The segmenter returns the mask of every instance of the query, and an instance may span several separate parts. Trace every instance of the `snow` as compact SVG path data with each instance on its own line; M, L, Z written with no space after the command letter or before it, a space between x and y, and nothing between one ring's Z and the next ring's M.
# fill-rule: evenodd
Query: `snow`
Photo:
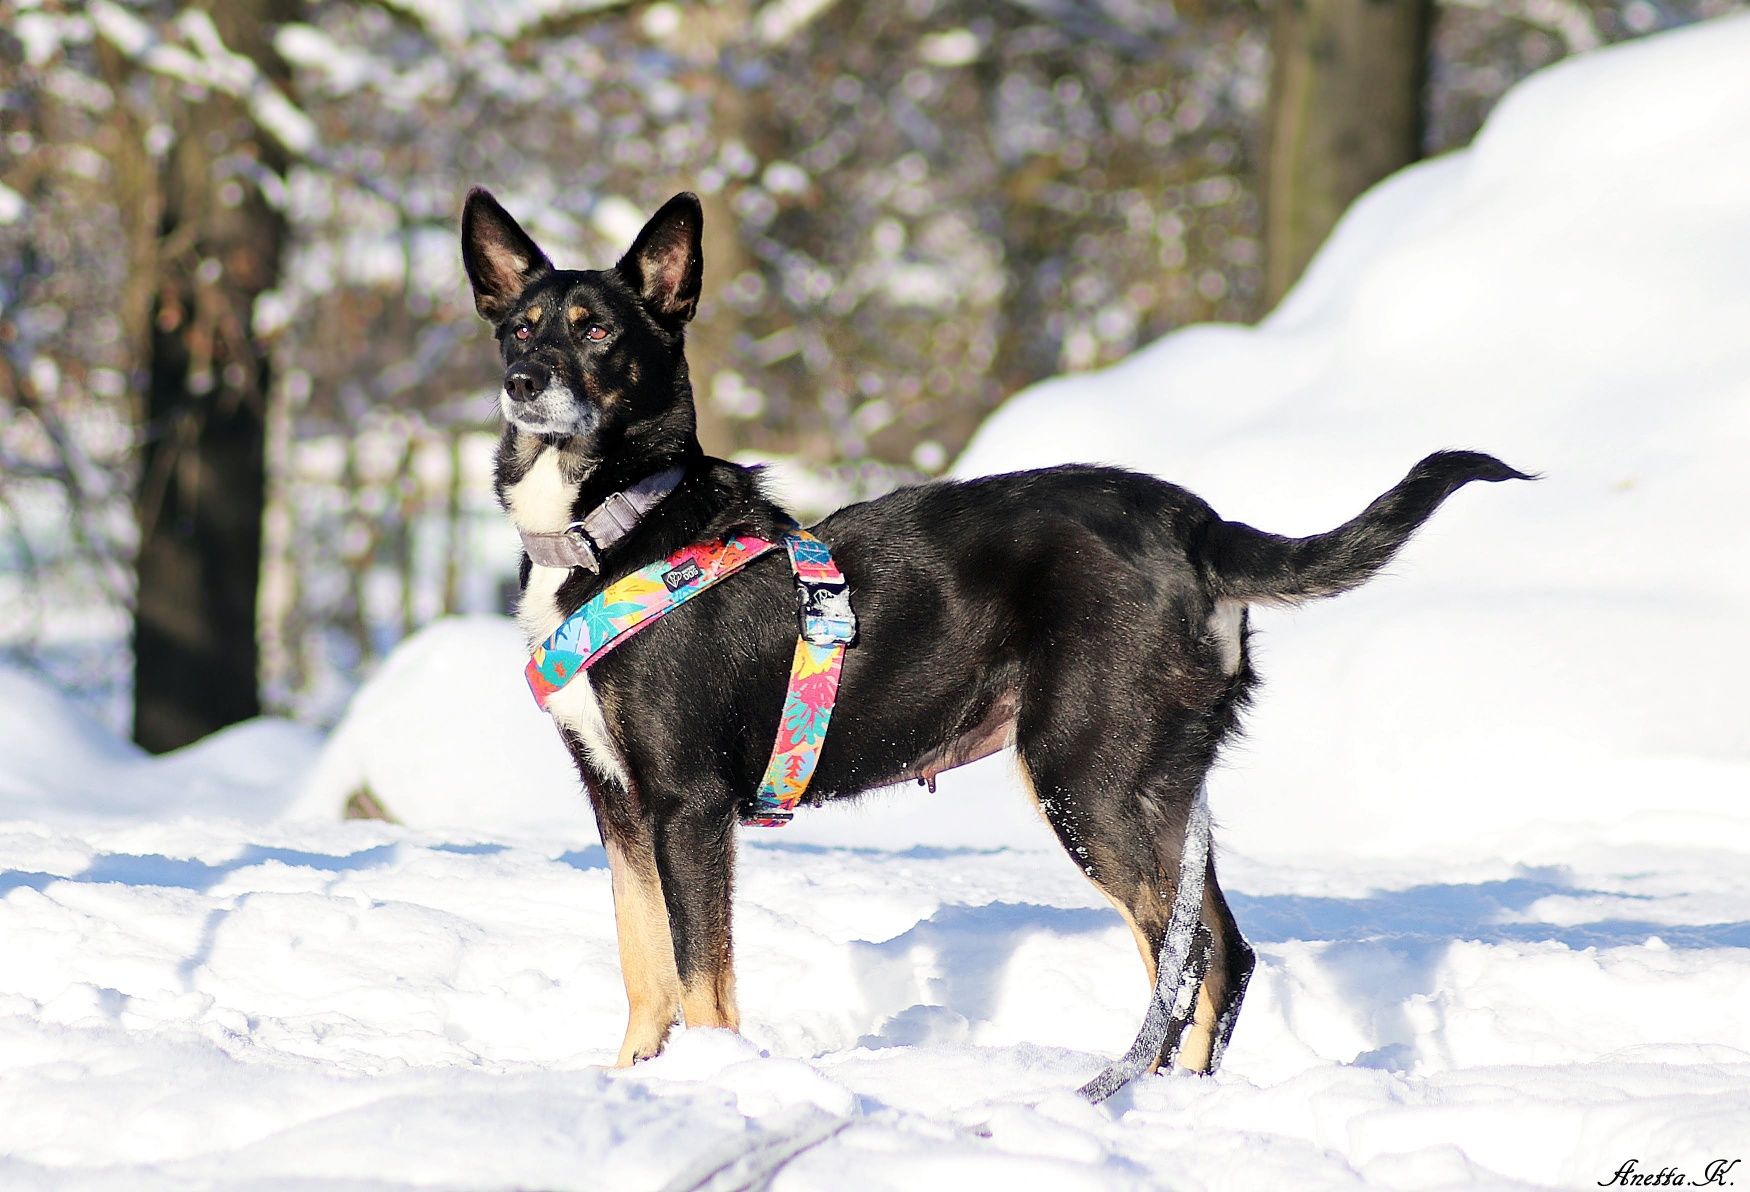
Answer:
M81 712L69 698L32 675L0 667L0 803L4 818L154 816L167 810L186 815L222 815L250 821L272 819L284 811L295 784L317 759L320 739L313 731L285 721L261 719L234 726L177 752L155 759Z
M293 22L281 25L274 35L275 50L288 62L320 79L326 88L336 94L352 93L378 78L387 82L394 79L393 69L370 53L338 41L313 25Z
M505 0L489 5L460 4L450 0L389 0L390 5L418 21L434 36L450 44L459 44L476 33L486 33L508 41L524 30L539 23L616 7L623 0Z
M327 741L285 722L257 721L157 760L93 726L72 696L15 671L0 681L0 1187L743 1187L781 1159L774 1188L1595 1187L1632 1158L1644 1174L1742 1157L1750 1112L1750 804L1750 735L1734 680L1750 660L1744 449L1750 434L1750 75L1750 18L1737 18L1599 53L1538 75L1505 102L1474 149L1407 171L1364 198L1283 308L1257 329L1194 327L1103 373L1050 381L998 412L957 467L964 474L1071 459L1122 461L1182 481L1228 514L1280 532L1317 532L1349 516L1428 450L1453 444L1491 450L1547 479L1461 492L1383 580L1326 605L1257 615L1264 696L1210 789L1223 882L1261 962L1222 1072L1143 1079L1096 1109L1072 1092L1129 1044L1147 1001L1129 932L1027 808L1004 756L946 776L937 795L913 789L745 837L738 870L738 979L745 1034L681 1030L662 1057L608 1072L624 1023L606 861L564 755L522 687L517 631L491 617L440 621L408 641L363 689ZM366 787L402 822L340 822L339 808Z
M24 215L28 208L26 201L14 190L0 183L0 225L9 225L17 222Z
M508 619L484 616L441 620L405 642L358 693L289 811L298 817L338 819L352 795L366 789L405 822L441 829L483 824L537 832L547 826L584 828L588 817L571 762L548 717L534 705L522 674L527 658L522 632Z
M836 0L774 0L762 7L754 19L755 29L761 41L768 45L780 45L790 40L805 26L828 10Z

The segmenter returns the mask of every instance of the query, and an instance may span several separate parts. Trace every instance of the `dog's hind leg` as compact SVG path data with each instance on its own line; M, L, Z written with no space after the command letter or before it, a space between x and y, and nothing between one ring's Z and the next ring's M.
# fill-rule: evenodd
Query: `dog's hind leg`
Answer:
M1200 789L1186 822L1179 869L1164 930L1161 934L1147 1014L1136 1038L1124 1056L1078 1090L1093 1103L1102 1101L1138 1076L1169 1063L1188 1038L1195 1047L1200 1034L1197 1016L1213 951L1211 934L1202 922L1204 877L1207 871L1210 832L1206 795Z
M673 942L673 955L680 986L680 1003L686 1026L740 1029L735 995L731 930L731 910L735 820L731 809L721 812L698 812L683 808L657 820L657 856Z
M1255 963L1255 954L1240 934L1217 879L1212 855L1208 862L1204 880L1202 921L1209 931L1210 953L1208 968L1198 988L1193 1020L1180 1042L1176 1063L1187 1070L1207 1073L1217 1070L1231 1036Z
M681 1002L681 987L657 862L648 834L631 837L622 833L602 833L610 867L620 961L628 1002L628 1023L616 1065L623 1067L658 1053L662 1048Z
M1068 744L1022 737L1023 768L1040 808L1069 853L1100 891L1118 908L1135 935L1150 987L1150 1004L1143 1028L1127 1056L1082 1090L1091 1100L1101 1100L1135 1077L1172 1061L1186 1036L1197 1037L1196 1014L1215 949L1213 934L1202 922L1209 860L1208 810L1199 785L1186 792L1092 789L1078 774L1105 769L1098 757L1079 769L1052 763L1053 746ZM1208 1025L1213 1026L1214 1014L1204 1013Z

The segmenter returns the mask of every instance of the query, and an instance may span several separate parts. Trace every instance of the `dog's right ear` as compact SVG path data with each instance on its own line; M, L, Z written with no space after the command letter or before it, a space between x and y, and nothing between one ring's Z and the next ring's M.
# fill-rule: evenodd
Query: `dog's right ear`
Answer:
M475 186L467 196L462 219L462 246L464 263L474 295L477 312L487 321L499 322L528 285L553 269L546 255L486 189Z

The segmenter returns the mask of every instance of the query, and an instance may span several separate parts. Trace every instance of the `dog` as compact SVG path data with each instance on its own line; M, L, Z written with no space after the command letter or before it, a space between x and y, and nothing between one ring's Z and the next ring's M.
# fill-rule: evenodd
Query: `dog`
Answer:
M839 510L814 527L849 578L859 635L845 655L838 704L805 800L809 805L920 779L1011 746L1032 797L1066 850L1132 929L1155 1000L1131 1071L1168 1065L1213 1072L1227 1046L1255 960L1220 889L1208 843L1204 780L1257 682L1248 653L1249 605L1289 604L1345 592L1375 575L1446 498L1468 482L1531 478L1480 452L1436 452L1344 526L1309 538L1286 538L1223 519L1194 494L1156 478L1110 467L1072 466L915 486ZM533 649L604 586L687 546L749 534L778 542L792 521L763 489L757 470L705 455L699 443L683 338L700 296L702 210L685 192L661 206L610 270L560 270L488 191L472 190L462 216L463 259L478 313L493 326L505 370L494 491L527 543L559 538L653 477L672 478L579 560L539 563L523 554L518 619ZM739 1029L730 928L737 820L748 813L771 750L797 630L795 585L781 551L761 557L672 616L663 617L554 694L547 706L583 780L608 858L628 1015L618 1065L657 1055L674 1025Z

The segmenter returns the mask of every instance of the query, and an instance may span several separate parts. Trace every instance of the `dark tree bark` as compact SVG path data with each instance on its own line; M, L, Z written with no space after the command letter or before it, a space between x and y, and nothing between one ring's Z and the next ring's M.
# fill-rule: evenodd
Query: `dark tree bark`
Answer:
M744 319L724 296L736 278L753 264L742 242L739 217L735 214L730 183L699 196L703 210L703 255L705 266L698 315L686 329L687 361L695 399L697 436L706 453L728 457L743 445L743 431L711 398L717 373L735 366ZM726 0L707 6L691 6L674 43L689 66L684 75L689 85L710 96L710 134L717 145L738 139L763 160L761 141L768 138L755 118L748 89L732 72L752 22L750 0ZM683 177L671 184L674 190L693 187L692 179Z
M1295 282L1346 208L1371 185L1421 156L1424 126L1424 95L1434 8L1432 0L1278 0L1272 33L1274 62L1265 171L1266 301L1273 306Z
M277 281L286 229L283 217L262 197L262 175L284 177L285 152L257 128L242 102L217 92L181 101L171 117L175 140L156 169L158 221L155 252L137 254L154 269L146 343L149 353L137 511L140 536L134 633L134 739L153 752L174 749L258 712L256 609L265 501L265 446L269 361L251 326L255 301ZM273 30L297 13L294 0L223 0L206 6L227 46L284 82L270 43Z

